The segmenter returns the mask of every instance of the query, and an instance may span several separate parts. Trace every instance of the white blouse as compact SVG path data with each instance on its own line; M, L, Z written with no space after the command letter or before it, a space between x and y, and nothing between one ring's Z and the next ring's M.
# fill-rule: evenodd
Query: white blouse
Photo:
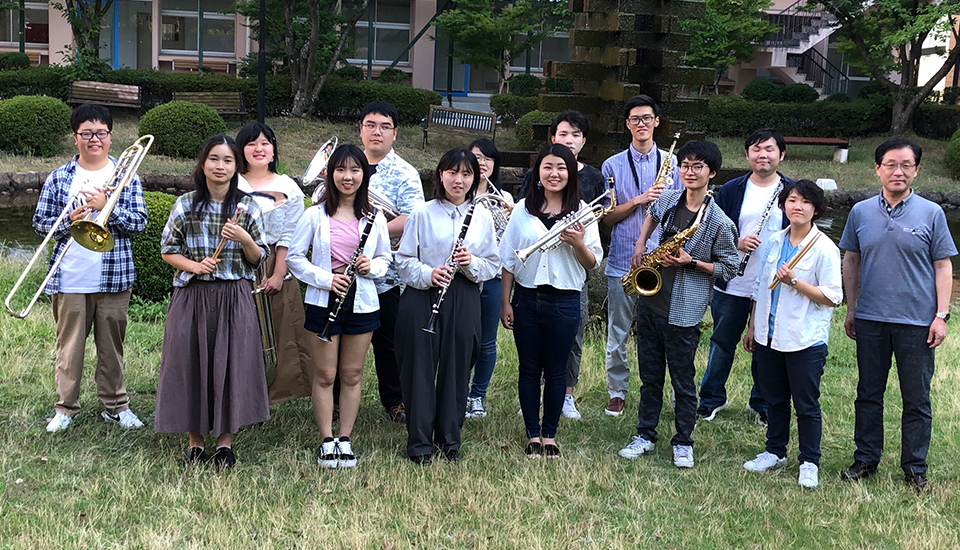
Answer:
M432 288L431 275L435 267L445 265L450 256L454 241L459 235L466 212L470 205L469 201L457 206L448 202L435 199L418 206L407 218L396 257L400 279L407 285L422 290ZM493 278L501 269L495 240L491 237L494 231L492 218L486 208L474 208L474 213L463 244L473 257L467 266L461 266L460 271L470 280L478 283Z
M514 274L517 284L531 289L541 285L549 285L559 289L581 291L587 272L577 259L573 246L563 242L556 248L546 251L540 250L530 255L525 263L520 261L517 252L532 245L549 231L541 220L528 212L525 207L525 199L521 199L514 209L500 242L500 254L504 269ZM584 240L587 247L595 256L595 264L589 268L594 270L602 260L603 252L597 223L591 223L585 229ZM581 200L579 208L588 206Z
M262 212L265 230L264 239L267 244L279 246L289 246L298 222L304 211L304 194L296 182L286 175L280 175L265 187L261 189L254 190L249 182L241 174L238 185L240 190L250 194L260 207ZM275 204L281 202L279 206Z
M330 219L321 203L306 210L297 225L286 256L287 267L296 278L308 285L305 296L305 303L327 308L334 275L331 268L330 237ZM379 302L374 279L385 274L390 261L390 244L385 217L379 211L374 220L374 225L362 251L370 260L370 272L364 275L358 274L356 281L357 289L354 304L354 313L369 313L379 310ZM361 233L368 222L365 218L360 220L359 229ZM305 257L311 245L313 249L310 261Z

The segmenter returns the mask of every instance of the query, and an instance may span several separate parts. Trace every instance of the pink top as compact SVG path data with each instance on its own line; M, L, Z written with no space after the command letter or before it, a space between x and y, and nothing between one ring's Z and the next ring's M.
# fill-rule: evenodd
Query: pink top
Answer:
M336 270L347 265L350 261L360 241L359 223L360 219L354 219L346 223L331 217L330 220L331 269Z

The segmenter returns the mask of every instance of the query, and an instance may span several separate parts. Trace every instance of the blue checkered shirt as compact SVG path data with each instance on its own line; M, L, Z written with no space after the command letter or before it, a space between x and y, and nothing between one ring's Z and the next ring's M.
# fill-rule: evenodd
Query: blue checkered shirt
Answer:
M120 196L106 226L115 239L114 249L103 253L99 292L119 292L130 288L136 279L132 253L131 236L144 230L147 224L147 214L140 180L136 175L131 182L120 191ZM32 224L35 231L43 236L49 233L54 223L66 206L71 185L76 172L78 156L49 174L42 188ZM70 238L69 230L70 222L68 216L64 218L54 232L56 243L50 263L61 254ZM48 294L57 294L60 287L59 267L44 290ZM110 156L110 161L115 164L117 160Z

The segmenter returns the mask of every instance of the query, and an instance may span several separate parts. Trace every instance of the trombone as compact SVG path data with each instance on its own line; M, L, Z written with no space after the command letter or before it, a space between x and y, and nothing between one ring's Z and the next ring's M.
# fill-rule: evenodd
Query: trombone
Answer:
M114 247L115 239L106 227L108 221L124 187L132 181L138 168L155 138L149 134L143 136L124 151L117 160L114 171L103 190L110 195L104 207L94 220L81 219L71 223L69 229L71 236L51 265L46 276L26 307L17 312L11 304L12 299L30 271L40 258L58 228L71 211L77 208L80 203L79 191L69 197L63 209L6 298L4 303L7 311L13 316L24 320L55 273L70 247L75 242L86 248L96 252L106 252Z

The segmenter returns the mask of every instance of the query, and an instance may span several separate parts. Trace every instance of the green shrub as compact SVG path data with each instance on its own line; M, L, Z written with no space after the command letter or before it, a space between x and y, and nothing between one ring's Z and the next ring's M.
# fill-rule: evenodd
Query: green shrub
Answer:
M795 83L785 86L782 90L782 101L788 103L815 103L819 98L819 93L812 87L804 83Z
M136 280L133 287L133 296L148 302L161 302L170 296L175 269L160 258L160 242L163 228L178 197L166 193L149 191L143 193L148 217L148 223L146 229L132 238L132 251L136 275Z
M547 92L554 93L570 93L574 91L574 84L572 80L567 79L547 78L544 83L544 87Z
M950 139L960 126L960 106L940 104L922 103L914 113L913 128L918 135L932 139L943 140Z
M743 99L753 101L780 102L782 98L782 88L770 80L761 78L756 78L746 85L743 90L742 95Z
M536 123L551 123L559 113L534 110L525 114L518 119L514 130L517 138L519 147L523 150L538 150L544 143L533 140L533 130L532 125Z
M440 105L442 98L439 92L394 84L380 84L372 82L348 82L338 78L329 78L321 91L314 114L322 118L335 119L344 119L356 122L360 111L367 103L377 100L387 101L397 108L401 125L419 124L427 114L431 104Z
M59 99L40 96L17 96L0 102L0 149L11 152L41 156L50 156L60 153L63 138L70 130L70 121L71 109Z
M508 79L510 93L519 96L526 97L537 96L543 84L542 81L536 76L525 74L517 74Z
M947 147L942 160L944 167L950 176L955 179L960 179L960 139L955 139L950 141Z
M408 75L403 71L394 67L389 67L382 70L378 79L378 82L384 84L408 84Z
M51 66L49 67L34 67L16 70L0 71L0 99L8 99L18 95L44 95L57 98L66 101L69 96L69 88L71 80L69 73L64 67Z
M956 105L960 99L960 86L949 86L944 89L942 95L942 103L950 105Z
M823 100L826 102L843 103L849 103L851 100L850 96L844 92L836 92L831 94Z
M868 100L880 98L888 98L892 96L892 92L879 81L871 79L860 88L857 95L857 99L863 99Z
M0 70L8 70L28 68L31 66L29 58L25 53L17 52L0 53Z
M333 74L346 81L352 81L359 82L365 79L366 75L365 71L359 67L351 65L346 65L335 70Z
M538 103L538 97L523 97L512 94L496 94L490 97L490 102L491 110L498 115L499 123L506 126L510 126L516 124L519 118L528 113L537 109Z
M152 134L155 138L154 146L157 153L174 157L195 158L199 153L203 141L210 136L226 132L226 123L214 109L203 104L180 101L174 101L156 107L145 113L141 119L138 131L139 135Z

